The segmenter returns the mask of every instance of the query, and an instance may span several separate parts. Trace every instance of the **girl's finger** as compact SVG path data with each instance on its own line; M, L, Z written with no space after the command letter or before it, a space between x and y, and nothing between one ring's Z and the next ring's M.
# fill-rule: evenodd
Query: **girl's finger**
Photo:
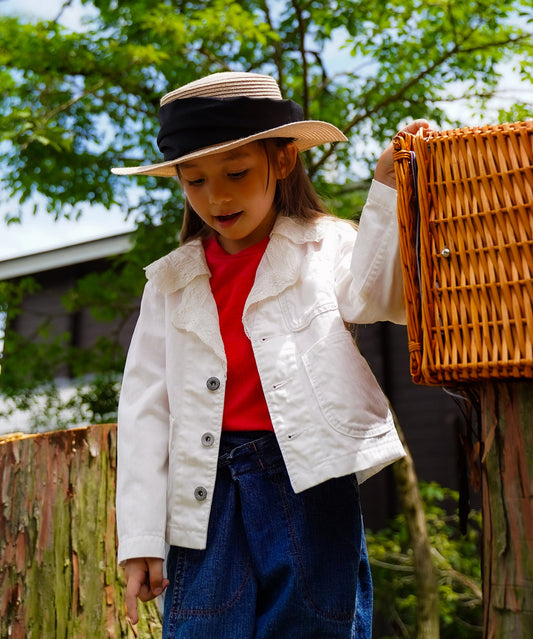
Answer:
M413 121L406 126L402 130L409 133L415 133L422 128L429 129L430 125L428 121L424 119L418 119Z
M131 623L134 625L138 623L137 596L140 587L138 583L136 583L134 579L130 579L127 584L125 596L125 602L127 614Z

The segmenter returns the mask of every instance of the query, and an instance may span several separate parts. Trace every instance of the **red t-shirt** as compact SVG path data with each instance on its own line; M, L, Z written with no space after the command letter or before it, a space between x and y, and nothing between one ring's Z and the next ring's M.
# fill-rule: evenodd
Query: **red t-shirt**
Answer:
M211 272L210 286L218 309L220 328L227 359L227 381L223 419L223 430L240 431L263 430L273 430L271 421L260 380L251 343L245 333L242 321L244 306L254 282L257 268L265 251L269 238L236 254L228 254L218 243L215 237L207 239L204 246L208 266Z

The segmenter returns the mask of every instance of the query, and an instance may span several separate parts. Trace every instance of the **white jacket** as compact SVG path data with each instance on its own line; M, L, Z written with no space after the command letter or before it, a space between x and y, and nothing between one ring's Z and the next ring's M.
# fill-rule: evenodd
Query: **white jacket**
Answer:
M328 218L307 224L282 216L276 222L243 313L244 328L251 341L272 422L294 490L299 492L333 477L356 473L359 483L404 454L384 395L344 323L369 323L383 319L401 323L405 319L395 207L395 190L374 182L357 232L348 222ZM192 241L149 266L140 315L128 354L119 407L117 502L119 561L134 557L165 557L165 543L204 549L216 473L226 377L226 359L201 240Z

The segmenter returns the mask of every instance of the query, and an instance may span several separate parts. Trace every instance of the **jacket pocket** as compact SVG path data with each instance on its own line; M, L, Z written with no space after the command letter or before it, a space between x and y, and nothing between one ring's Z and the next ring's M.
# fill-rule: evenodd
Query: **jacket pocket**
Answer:
M368 364L359 351L349 331L341 331L329 335L316 342L302 357L305 369L319 407L327 423L338 432L353 437L375 436L387 431L390 427L388 420L388 402L372 372Z

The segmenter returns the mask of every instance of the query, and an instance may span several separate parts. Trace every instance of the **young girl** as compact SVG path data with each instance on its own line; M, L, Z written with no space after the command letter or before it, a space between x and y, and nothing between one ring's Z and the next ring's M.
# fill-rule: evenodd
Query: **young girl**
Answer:
M128 355L119 408L117 507L120 563L125 566L127 611L133 624L138 620L136 598L146 601L165 592L163 637L186 639L369 639L371 635L372 595L357 485L404 454L385 397L354 343L346 324L405 320L399 261L392 154L389 148L380 158L359 229L326 213L307 177L298 152L316 145L347 140L337 128L325 122L304 120L300 106L282 97L273 78L253 73L218 73L168 93L161 101L158 143L166 161L153 165L113 170L118 174L177 176L187 198L181 247L149 266L140 315ZM407 128L414 133L422 124L417 121Z

